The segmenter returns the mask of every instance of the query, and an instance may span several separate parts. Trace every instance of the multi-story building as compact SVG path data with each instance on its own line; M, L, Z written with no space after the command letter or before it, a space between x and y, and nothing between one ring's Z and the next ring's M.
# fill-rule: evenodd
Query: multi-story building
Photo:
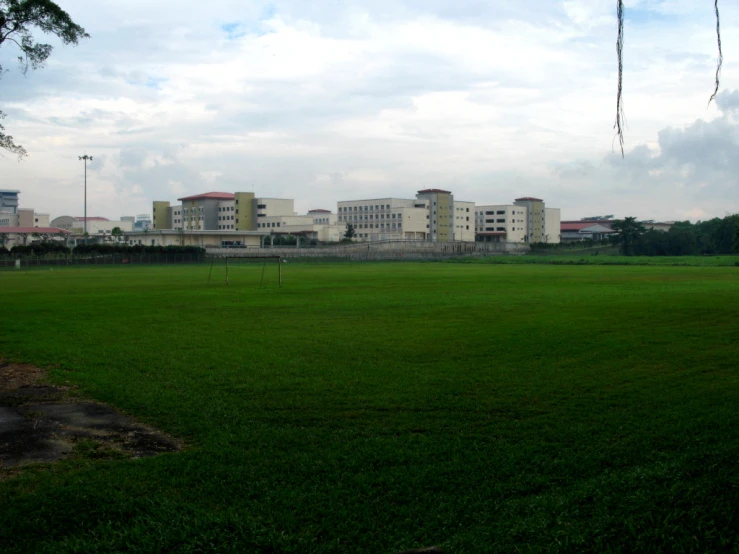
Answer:
M20 190L0 189L0 226L5 227L15 227L19 225L18 216L18 208L19 202L18 197Z
M167 201L153 201L153 229L240 231L256 230L258 221L265 217L283 215L295 215L293 199L255 198L254 193L248 192L227 193L223 192L209 192L178 199L182 204L173 206Z
M560 235L559 231L560 219L559 209L545 207L545 202L541 199L530 197L523 197L515 200L514 205L527 208L527 218L525 242L532 243L560 243ZM547 216L550 220L547 224Z
M524 206L510 204L508 205L495 205L475 206L475 229L477 240L485 242L508 242L521 243L525 242L528 226L528 209Z
M338 216L327 210L310 210L306 215L268 215L259 219L257 223L257 230L277 235L299 235L324 242L337 242L342 239L345 231L345 225L338 225Z
M561 241L560 223L561 217L559 208L545 208L545 225L544 230L545 230L543 243L560 243Z
M338 202L338 224L345 226L350 223L355 227L356 238L367 241L390 240L423 240L440 242L474 240L474 225L473 221L474 203L468 202L454 202L451 192L438 189L425 189L418 192L416 199L385 198L345 201Z

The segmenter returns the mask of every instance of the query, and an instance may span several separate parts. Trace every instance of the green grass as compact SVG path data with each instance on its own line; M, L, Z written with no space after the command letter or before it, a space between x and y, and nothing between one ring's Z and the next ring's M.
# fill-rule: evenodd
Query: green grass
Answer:
M51 366L54 380L79 385L83 392L186 440L186 451L147 459L104 460L88 453L59 464L38 467L0 483L0 549L5 552L138 552L383 553L436 544L453 553L506 552L698 552L739 550L739 273L735 267L631 267L408 263L345 264L284 265L284 286L258 289L260 267L232 267L230 288L218 273L206 288L207 267L124 267L0 273L3 301L0 353L15 360Z

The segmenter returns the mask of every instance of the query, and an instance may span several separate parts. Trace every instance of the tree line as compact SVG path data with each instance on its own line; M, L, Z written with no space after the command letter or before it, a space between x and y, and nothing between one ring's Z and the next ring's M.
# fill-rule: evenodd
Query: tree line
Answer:
M739 253L739 213L692 224L690 221L675 222L668 231L648 229L633 216L614 222L611 227L617 234L611 237L610 241L618 245L622 255L652 256L715 255L726 255Z

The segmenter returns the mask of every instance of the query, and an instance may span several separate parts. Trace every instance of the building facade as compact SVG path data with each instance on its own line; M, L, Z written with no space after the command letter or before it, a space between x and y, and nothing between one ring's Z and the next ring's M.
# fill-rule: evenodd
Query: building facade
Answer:
M475 211L475 229L477 241L485 242L506 242L521 243L526 242L526 237L528 230L528 210L526 206L510 204L506 205L494 205L476 206Z
M356 239L364 241L397 240L415 240L447 242L452 241L474 241L474 202L455 202L450 191L435 189L425 189L418 192L415 199L386 198L340 201L337 205L338 225L346 227L347 223L354 226Z
M75 234L82 235L86 231L89 236L106 235L110 235L115 228L119 228L123 232L130 232L134 230L134 224L130 219L112 220L102 217L89 217L59 216L51 221L51 226L69 231Z
M294 201L290 199L258 198L251 192L210 192L177 199L182 203L174 206L165 201L153 201L152 229L157 230L222 231L252 231L259 228L258 222L265 217L281 215L294 215Z

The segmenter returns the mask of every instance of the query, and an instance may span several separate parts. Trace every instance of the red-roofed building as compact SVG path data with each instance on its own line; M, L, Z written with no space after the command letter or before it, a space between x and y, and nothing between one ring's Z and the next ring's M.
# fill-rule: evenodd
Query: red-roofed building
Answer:
M258 198L251 192L208 192L179 198L181 205L172 205L166 201L153 201L153 230L222 231L255 231L261 227L259 223L261 219L270 216L295 216L293 199Z
M209 199L222 200L235 200L235 193L219 192L209 192L196 195L186 197L177 199L178 201L185 202L189 202L197 200Z
M561 242L574 242L586 240L592 240L597 241L602 240L615 233L611 227L603 223L607 222L599 222L580 221L576 222L562 222L560 225Z
M16 245L24 245L43 240L66 240L70 234L68 231L54 227L22 227L17 226L13 227L0 227L0 244L8 249Z

